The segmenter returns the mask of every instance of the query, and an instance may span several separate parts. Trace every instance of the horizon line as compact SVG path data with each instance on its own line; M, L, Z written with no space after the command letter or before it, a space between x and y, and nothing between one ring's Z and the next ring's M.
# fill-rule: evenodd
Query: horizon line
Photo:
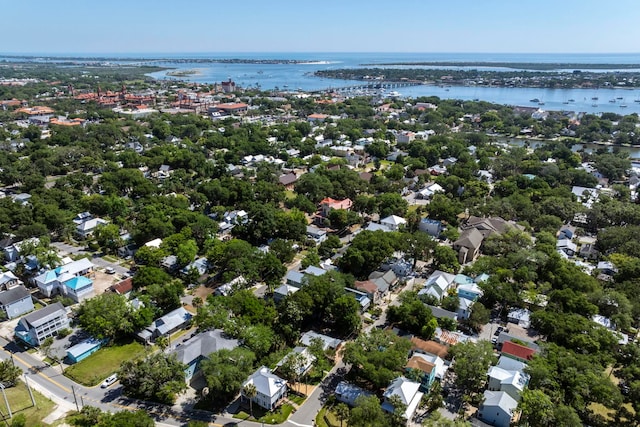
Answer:
M151 54L158 55L167 54L171 55L184 54L257 54L255 55L264 54L466 54L479 55L483 54L500 55L607 55L640 55L640 51L636 52L593 52L589 51L569 52L545 52L541 51L531 52L518 52L512 51L508 52L496 51L498 52L448 51L343 51L129 51L111 52L101 51L91 52L87 51L75 52L44 52L27 51L23 52L0 52L0 56L4 55L9 56L69 56L92 55L126 55L143 54L147 55Z

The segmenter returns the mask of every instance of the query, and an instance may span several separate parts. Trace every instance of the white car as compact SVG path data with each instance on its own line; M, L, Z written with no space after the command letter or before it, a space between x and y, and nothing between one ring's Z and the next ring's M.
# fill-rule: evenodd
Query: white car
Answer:
M114 268L112 267L106 267L105 269L105 273L110 274L114 274L116 272Z
M117 381L117 374L113 374L105 379L101 385L101 388L106 388L108 387Z

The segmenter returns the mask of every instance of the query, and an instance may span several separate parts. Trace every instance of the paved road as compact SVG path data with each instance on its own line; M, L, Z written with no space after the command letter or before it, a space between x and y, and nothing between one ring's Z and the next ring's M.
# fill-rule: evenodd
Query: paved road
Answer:
M115 262L112 262L98 256L91 252L87 251L82 247L67 244L63 242L54 242L50 245L56 248L62 253L72 255L89 255L93 264L99 268L113 267L114 271L121 276L128 274L129 268L122 266Z

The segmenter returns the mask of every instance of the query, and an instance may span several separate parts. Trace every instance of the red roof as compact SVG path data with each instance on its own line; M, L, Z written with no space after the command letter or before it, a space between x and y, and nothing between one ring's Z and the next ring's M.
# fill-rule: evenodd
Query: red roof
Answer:
M535 349L530 348L510 341L505 341L502 346L502 353L505 354L510 355L522 360L530 360L536 352Z
M111 290L116 293L120 295L123 295L133 290L132 279L133 278L128 278L124 280L112 286L111 285Z

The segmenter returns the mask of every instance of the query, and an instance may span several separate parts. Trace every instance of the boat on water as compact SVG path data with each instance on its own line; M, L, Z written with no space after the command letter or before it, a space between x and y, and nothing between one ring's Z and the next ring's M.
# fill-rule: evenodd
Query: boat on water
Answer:
M623 108L627 108L627 105L625 104L620 104L620 106L618 107Z
M598 104L596 103L592 103L591 106L594 107L598 107Z
M621 100L624 98L621 96L620 96L615 99Z
M537 98L534 98L530 100L530 102L535 103L537 103L541 101Z
M402 95L399 92L395 91L391 91L387 93L386 96L392 98L396 97L400 97Z
M575 102L575 99L569 99L568 102L571 103Z
M590 99L594 100L596 100L600 99L596 96L595 96Z
M616 101L616 99L610 99L609 102L611 103L615 103Z
M539 100L538 105L545 105L544 101L540 101Z

